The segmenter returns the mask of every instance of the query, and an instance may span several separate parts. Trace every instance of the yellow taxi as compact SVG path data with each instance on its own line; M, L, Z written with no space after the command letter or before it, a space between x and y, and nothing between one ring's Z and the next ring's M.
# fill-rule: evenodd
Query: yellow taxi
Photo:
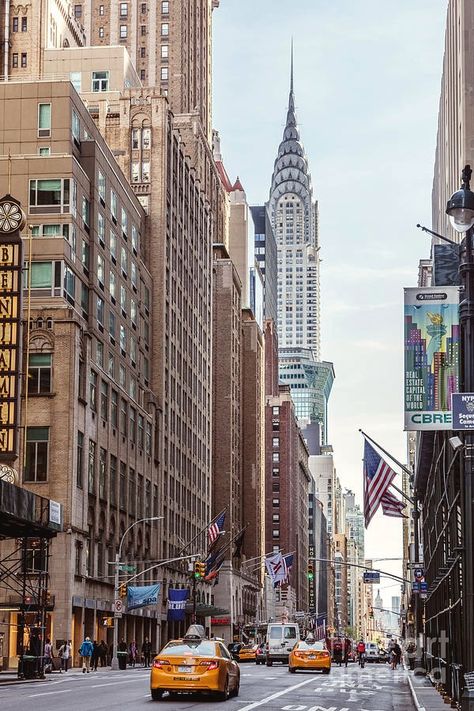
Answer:
M181 692L186 693L200 692L207 694L214 694L217 698L224 700L239 694L240 682L240 670L238 664L233 659L222 641L218 640L205 638L203 628L199 625L191 625L183 639L169 641L153 661L150 679L150 692L153 700L160 700L166 691L173 693Z
M238 654L239 661L254 661L256 660L258 645L256 644L248 644L242 646L239 651Z
M307 637L305 641L299 641L292 650L289 655L289 672L294 673L298 670L321 670L324 674L329 674L331 669L331 656L325 645L324 641L318 641L311 637Z

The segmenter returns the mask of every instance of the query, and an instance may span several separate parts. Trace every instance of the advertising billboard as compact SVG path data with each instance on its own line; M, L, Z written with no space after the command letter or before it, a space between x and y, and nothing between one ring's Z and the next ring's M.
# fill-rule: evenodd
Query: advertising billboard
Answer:
M404 374L405 430L452 430L451 395L459 390L459 366L460 344L459 311L459 287L455 286L445 287L417 287L405 288L405 304L404 308L405 328L405 367Z

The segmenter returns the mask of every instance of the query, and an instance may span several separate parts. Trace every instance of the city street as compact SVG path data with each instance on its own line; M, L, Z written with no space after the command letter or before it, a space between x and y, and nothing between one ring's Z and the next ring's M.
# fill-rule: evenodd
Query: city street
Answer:
M363 671L353 663L347 668L333 667L330 676L303 672L290 675L286 666L277 665L270 668L249 663L241 665L241 685L239 697L225 702L225 708L231 711L250 711L258 708L276 711L410 711L414 709L406 676L403 670L391 671L388 665L367 665ZM87 675L75 672L50 677L48 681L5 687L0 687L0 708L25 711L44 709L51 711L98 708L102 711L128 708L132 709L149 708L151 704L164 710L179 709L203 709L222 704L208 697L193 695L166 697L161 701L152 703L148 688L149 672L140 668L119 672L101 671Z

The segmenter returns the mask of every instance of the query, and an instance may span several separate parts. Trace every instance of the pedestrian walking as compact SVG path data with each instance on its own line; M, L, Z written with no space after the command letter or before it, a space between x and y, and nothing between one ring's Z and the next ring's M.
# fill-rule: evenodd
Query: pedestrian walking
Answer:
M67 672L69 664L69 660L71 655L71 641L66 640L60 647L58 653L61 663L60 672L61 674L63 670Z
M152 647L151 643L148 638L147 636L142 644L142 648L143 666L145 667L149 667L150 665L151 651Z
M86 637L82 643L79 651L79 655L81 656L82 669L83 673L89 673L92 654L93 652L93 644L88 636Z
M53 647L50 639L46 638L44 650L44 672L49 674L52 670L53 666Z
M350 652L352 647L350 639L346 637L344 640L344 663L346 668L348 665L348 661Z
M101 640L98 647L98 651L100 663L101 667L106 667L107 665L107 646L104 640Z
M99 660L99 646L96 640L94 640L93 643L93 648L91 658L91 669L95 671L97 671L98 664Z
M396 669L401 660L402 651L400 645L396 641L392 648L391 657L391 665L392 671Z
M135 640L130 643L129 652L130 663L132 667L135 667L137 658L138 648Z

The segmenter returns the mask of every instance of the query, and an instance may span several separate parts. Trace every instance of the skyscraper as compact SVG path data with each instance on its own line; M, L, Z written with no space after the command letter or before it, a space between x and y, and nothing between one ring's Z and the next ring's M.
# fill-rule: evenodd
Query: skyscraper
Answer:
M278 327L280 366L280 377L290 388L300 425L318 421L321 425L321 437L323 442L327 442L327 404L334 377L332 363L320 363L320 274L319 267L318 206L314 198L308 162L301 141L296 119L293 80L293 54L292 50L289 101L285 128L275 161L268 205L268 209L277 244L278 258Z

